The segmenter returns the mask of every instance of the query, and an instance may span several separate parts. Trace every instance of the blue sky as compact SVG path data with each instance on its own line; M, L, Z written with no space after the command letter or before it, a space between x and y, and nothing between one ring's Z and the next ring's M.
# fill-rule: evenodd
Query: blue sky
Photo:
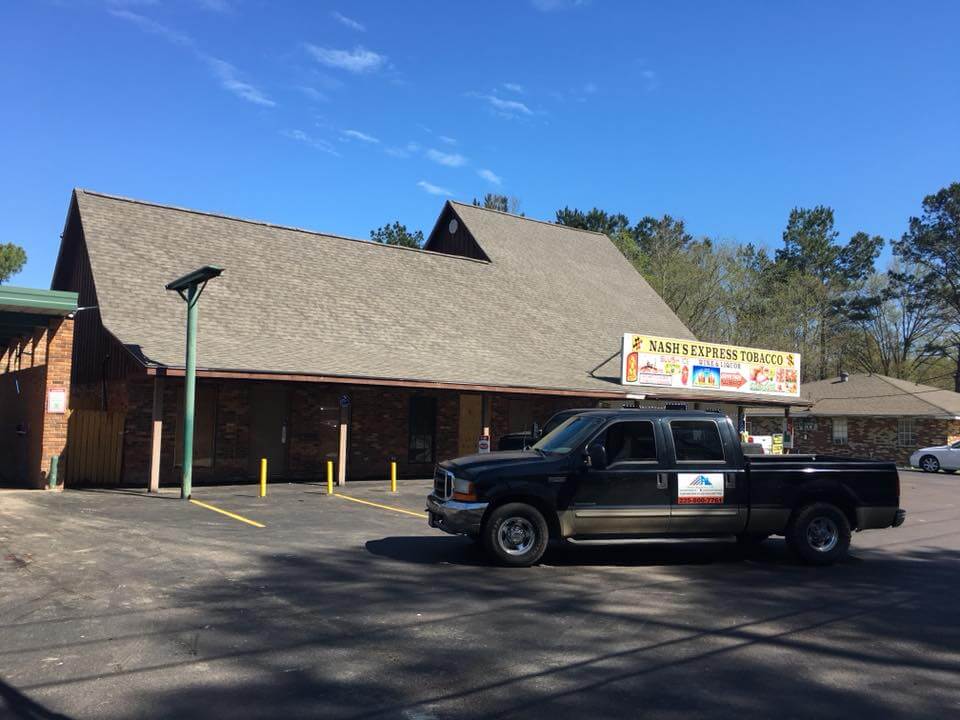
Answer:
M563 205L621 210L632 218L669 213L683 218L695 234L775 246L791 207L831 204L844 238L858 230L898 237L924 196L960 178L960 4L953 2L615 2L611 0L532 0L468 2L270 2L263 0L36 0L3 3L0 14L0 240L25 246L30 260L14 284L48 287L71 188L78 187L364 238L371 229L396 219L428 233L445 197L468 201L490 190L518 196L527 215L548 219Z

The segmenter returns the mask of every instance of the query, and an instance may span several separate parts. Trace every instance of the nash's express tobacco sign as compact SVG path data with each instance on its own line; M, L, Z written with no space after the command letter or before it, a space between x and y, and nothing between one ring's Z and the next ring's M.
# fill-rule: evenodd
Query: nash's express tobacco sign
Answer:
M626 333L623 337L621 375L621 383L625 385L642 385L780 396L800 397L800 354L763 349L715 344L697 341Z

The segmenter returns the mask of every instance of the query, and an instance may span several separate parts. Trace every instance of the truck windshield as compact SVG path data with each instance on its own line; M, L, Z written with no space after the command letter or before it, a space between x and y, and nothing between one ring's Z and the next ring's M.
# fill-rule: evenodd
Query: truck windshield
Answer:
M555 429L532 446L532 449L549 454L566 454L586 441L589 436L603 424L604 419L599 417L579 416L573 416L561 424Z

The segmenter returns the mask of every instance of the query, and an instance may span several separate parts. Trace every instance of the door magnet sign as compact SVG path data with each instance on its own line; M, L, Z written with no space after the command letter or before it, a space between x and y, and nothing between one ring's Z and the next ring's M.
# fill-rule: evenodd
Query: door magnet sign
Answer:
M724 473L678 473L678 504L722 504L724 496Z

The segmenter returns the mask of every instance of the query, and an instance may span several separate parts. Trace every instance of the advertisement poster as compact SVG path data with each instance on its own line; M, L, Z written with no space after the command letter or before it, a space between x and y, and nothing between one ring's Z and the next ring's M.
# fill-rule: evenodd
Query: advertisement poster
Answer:
M714 390L736 393L794 397L800 396L800 354L796 353L723 345L687 340L626 333L623 337L621 375L621 384Z
M722 504L724 496L724 473L678 473L678 504Z

